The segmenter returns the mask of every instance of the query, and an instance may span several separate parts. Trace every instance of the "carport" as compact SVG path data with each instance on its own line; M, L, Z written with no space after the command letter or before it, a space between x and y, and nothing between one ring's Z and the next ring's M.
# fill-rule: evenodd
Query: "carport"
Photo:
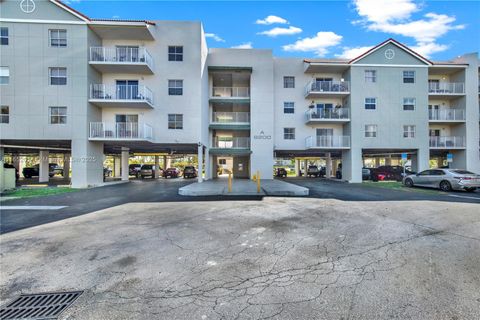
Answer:
M275 157L277 161L281 162L281 160L293 160L294 164L295 176L300 176L300 171L304 175L309 165L325 166L326 170L326 177L328 178L335 177L336 172L338 169L340 162L341 164L342 155L341 151L335 150L324 151L316 150L299 150L295 151L289 150L277 150L275 153Z

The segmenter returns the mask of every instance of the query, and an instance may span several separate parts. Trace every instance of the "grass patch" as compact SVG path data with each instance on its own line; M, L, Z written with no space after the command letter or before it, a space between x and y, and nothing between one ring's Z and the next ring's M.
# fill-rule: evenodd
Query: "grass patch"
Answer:
M42 187L40 188L21 188L11 191L6 192L2 195L8 197L28 198L33 197L37 197L53 195L67 193L78 191L78 189L74 189L67 187Z
M439 191L432 189L423 188L415 187L410 188L406 187L401 183L403 182L389 181L383 181L375 182L369 181L365 181L361 184L363 185L371 187L375 187L389 189L400 190L410 192L420 192L433 194L437 194L440 192Z

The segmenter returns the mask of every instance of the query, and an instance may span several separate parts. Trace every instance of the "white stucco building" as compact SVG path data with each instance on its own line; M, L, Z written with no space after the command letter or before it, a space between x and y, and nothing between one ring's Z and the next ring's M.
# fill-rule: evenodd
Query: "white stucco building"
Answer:
M352 182L361 182L361 169L367 157L387 164L406 152L414 170L427 169L432 158L442 165L449 154L453 160L451 166L480 172L479 147L479 54L469 54L444 62L429 61L391 38L352 61L274 57L271 50L241 49L208 49L201 22L94 20L57 1L37 0L33 8L20 5L20 1L2 1L0 13L1 40L0 55L1 152L8 154L40 153L40 181L48 180L48 152L64 153L72 164L72 187L86 187L102 183L104 155L114 155L121 165L123 178L128 180L128 156L134 153L197 154L206 179L216 178L218 167L230 163L235 177L248 178L259 170L262 178L272 179L274 158L295 159L297 171L305 159L322 159L326 164L328 173L342 172L342 178Z

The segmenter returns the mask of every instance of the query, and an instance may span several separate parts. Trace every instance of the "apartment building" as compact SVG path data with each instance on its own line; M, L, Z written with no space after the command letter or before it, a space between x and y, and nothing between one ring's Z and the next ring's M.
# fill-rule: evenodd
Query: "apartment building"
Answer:
M343 179L353 182L361 182L361 170L367 157L388 163L406 153L414 170L427 169L432 158L440 165L449 160L451 166L480 172L479 142L478 54L468 54L447 62L432 62L390 38L352 61L273 57L271 50L241 49L208 49L201 22L96 20L89 18L56 0L0 1L1 50L0 55L1 153L11 155L40 154L40 181L48 181L48 153L63 153L72 169L72 186L81 188L103 183L103 163L106 155L113 155L124 179L128 179L128 159L134 153L167 154L197 154L205 179L213 179L227 163L236 178L249 178L258 171L263 179L272 179L274 159L295 159L297 171L307 159L323 159L330 175L341 170Z

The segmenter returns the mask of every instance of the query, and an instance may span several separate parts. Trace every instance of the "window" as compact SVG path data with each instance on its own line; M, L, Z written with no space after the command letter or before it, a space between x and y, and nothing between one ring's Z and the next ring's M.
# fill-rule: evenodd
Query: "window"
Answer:
M183 80L168 80L168 94L171 95L183 95Z
M51 124L66 124L67 122L67 108L65 107L49 107L50 123Z
M284 128L284 139L287 140L294 140L295 138L295 128Z
M374 83L376 82L376 70L365 70L365 82Z
M7 27L1 27L0 30L0 44L3 45L7 45L9 44L9 40L8 29Z
M403 137L406 138L415 138L415 125L404 125L403 128L404 134L403 132Z
M403 83L415 83L415 71L403 71Z
M414 98L404 98L403 101L403 110L407 111L411 111L415 110L416 99Z
M291 76L284 76L284 88L295 88L295 77Z
M67 83L67 70L66 68L52 67L53 68L49 68L50 81L50 85L66 85Z
M49 29L50 46L53 47L67 47L67 31L62 29L51 29L50 31Z
M294 102L284 102L284 113L287 114L293 114L294 112Z
M377 137L377 125L365 125L365 137L370 137L372 138Z
M183 61L183 46L169 46L168 49L168 61Z
M4 85L9 84L9 67L0 67L0 85Z
M376 108L376 98L365 98L365 109L368 110L375 110Z
M183 114L169 114L168 117L168 129L183 129Z
M226 159L219 159L219 165L226 165Z
M3 124L8 124L9 122L9 106L1 106L0 117L0 123Z

